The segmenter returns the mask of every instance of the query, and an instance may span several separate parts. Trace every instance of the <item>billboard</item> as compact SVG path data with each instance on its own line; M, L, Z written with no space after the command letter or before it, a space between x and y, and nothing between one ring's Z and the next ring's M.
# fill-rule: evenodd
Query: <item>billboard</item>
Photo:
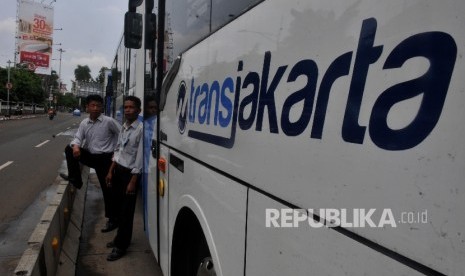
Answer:
M33 70L37 73L50 75L51 71L52 47L53 41L52 37L53 33L53 7L44 5L40 3L26 0L21 0L19 4L18 19L18 50L20 58L20 63L27 64L29 69Z

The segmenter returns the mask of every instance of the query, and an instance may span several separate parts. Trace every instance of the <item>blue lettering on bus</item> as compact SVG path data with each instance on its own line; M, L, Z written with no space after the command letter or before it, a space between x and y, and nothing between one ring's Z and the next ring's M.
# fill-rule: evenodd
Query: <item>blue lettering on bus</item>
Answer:
M376 100L372 109L368 125L359 125L359 116L367 78L370 66L378 61L383 51L383 46L374 46L377 24L373 17L363 21L356 53L350 52L345 53L335 59L324 73L319 88L317 84L319 71L317 63L310 59L303 59L292 65L279 65L273 75L269 73L273 58L271 52L265 52L261 72L249 71L243 79L239 75L235 78L228 76L221 80L217 80L207 83L197 83L193 77L190 82L190 93L183 81L178 93L178 107L180 133L184 133L187 123L230 129L228 136L205 132L193 128L188 131L189 137L227 148L233 148L237 126L246 132L255 126L255 131L263 132L263 121L267 120L270 133L277 134L281 132L287 136L298 136L311 127L310 139L322 139L326 113L332 85L340 78L349 75L353 56L354 64L342 125L341 134L343 140L350 143L363 144L368 126L370 137L374 144L383 149L393 151L410 149L421 143L431 132L438 122L443 108L457 56L457 46L453 38L447 33L436 31L417 34L409 37L396 46L389 54L383 66L383 70L399 68L410 58L423 57L429 61L429 68L425 74L417 78L396 84L382 92ZM391 129L387 122L389 112L395 104L412 98L422 94L421 103L415 117L408 125L400 129ZM276 107L275 94L279 84L294 82L303 77L307 80L303 88L288 95L280 109ZM302 107L300 116L296 119L291 120L291 111L296 104ZM238 63L237 73L243 72L244 61ZM240 99L242 88L252 92ZM310 126L312 113L314 117L312 126Z

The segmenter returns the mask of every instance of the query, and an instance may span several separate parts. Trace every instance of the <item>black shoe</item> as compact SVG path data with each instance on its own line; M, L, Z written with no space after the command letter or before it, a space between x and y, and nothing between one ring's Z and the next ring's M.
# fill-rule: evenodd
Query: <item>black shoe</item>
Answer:
M64 173L60 173L59 176L66 181L69 181L69 179L68 175Z
M73 185L75 188L80 189L83 185L83 183L81 182L76 181L73 179L69 179L69 183Z
M107 243L106 246L108 248L114 248L115 246L114 242L112 241L111 241Z
M70 185L71 184L78 189L80 189L83 185L82 181L80 182L77 181L73 178L69 178L69 176L68 175L64 173L60 173L59 176L66 181L69 181Z
M117 228L118 228L118 224L110 221L108 221L103 229L101 229L101 232L104 233L109 232Z
M107 257L107 261L115 261L119 259L125 255L126 251L126 250L119 249L115 247L112 251Z

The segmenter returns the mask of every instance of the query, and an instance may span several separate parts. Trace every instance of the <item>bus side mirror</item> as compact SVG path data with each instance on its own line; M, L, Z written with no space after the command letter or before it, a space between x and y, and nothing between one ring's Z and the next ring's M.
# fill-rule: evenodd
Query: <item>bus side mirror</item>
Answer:
M124 27L124 45L126 48L137 49L141 49L142 39L142 32L143 28L142 23L142 15L135 12L126 12L125 16Z
M128 5L128 10L131 12L135 12L137 7L141 5L143 1L144 0L129 0Z

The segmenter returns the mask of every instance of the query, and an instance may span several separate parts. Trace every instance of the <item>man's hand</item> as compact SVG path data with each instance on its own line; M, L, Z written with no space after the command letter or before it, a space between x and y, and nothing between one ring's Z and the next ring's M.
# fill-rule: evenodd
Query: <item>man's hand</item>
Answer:
M78 159L79 158L81 154L80 147L76 145L73 145L72 150L73 148L73 154L74 158Z
M113 186L111 185L112 179L112 171L111 168L107 175L105 179L107 187L109 187L109 188Z
M136 187L138 175L133 175L128 185L127 184L126 194L129 195L135 195L136 189Z
M112 186L112 181L113 173L116 165L117 164L113 161L110 167L106 177L105 180L105 182L108 188L111 188Z

